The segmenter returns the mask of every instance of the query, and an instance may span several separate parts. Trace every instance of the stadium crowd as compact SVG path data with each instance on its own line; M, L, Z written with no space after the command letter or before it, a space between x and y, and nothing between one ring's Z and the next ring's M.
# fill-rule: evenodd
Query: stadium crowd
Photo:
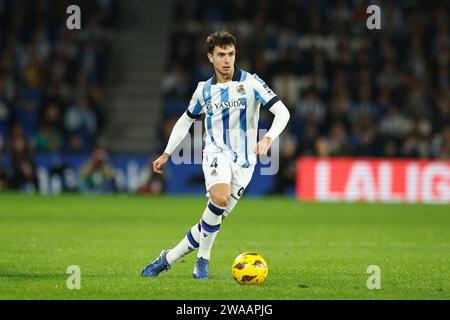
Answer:
M0 0L0 190L8 185L12 188L19 188L24 184L32 184L37 188L36 168L33 155L37 152L50 153L64 152L69 153L90 152L93 148L97 136L104 126L106 119L102 104L106 65L111 44L111 34L116 22L115 0L80 1L76 2L83 8L82 30L68 30L65 23L68 16L66 9L73 2L56 0ZM10 155L12 171L7 170L3 156L6 152Z
M207 35L218 30L228 30L236 36L238 41L237 67L256 73L279 95L291 111L291 121L281 140L280 169L274 191L281 192L294 183L295 158L303 155L330 156L394 157L450 159L450 109L449 70L450 42L448 20L449 4L445 1L416 1L388 0L381 2L381 30L368 30L366 26L368 1L358 0L317 1L297 0L214 0L175 0L171 26L166 70L162 81L164 117L161 122L161 135L156 144L160 152L164 148L173 125L184 111L198 81L208 80L214 70L206 57L205 39ZM105 151L95 149L95 140L107 121L103 106L104 81L113 32L117 22L117 0L76 1L84 7L82 30L71 31L66 28L66 7L73 3L68 0L0 0L0 189L20 187L23 183L37 187L35 153L69 153L90 152L92 156L79 173L86 182L84 190L97 187L96 182L110 190L114 189L110 182L111 168L104 166ZM260 128L268 129L273 116L262 108ZM97 172L104 172L104 179L97 180ZM5 153L11 166L6 166Z
M200 0L191 2L177 1L171 32L171 54L167 61L167 69L163 83L165 116L164 131L166 138L177 117L184 111L197 82L208 79L212 73L212 68L207 59L204 42L208 34L223 29L232 32L237 38L237 67L256 73L279 95L291 111L291 122L281 141L282 184L292 184L295 157L304 155L333 156L394 157L450 159L450 141L449 70L450 44L448 19L449 5L444 1L383 1L381 6L381 30L368 30L366 25L368 1L309 1L303 0L213 1ZM267 128L271 118L268 112L263 112L261 128Z

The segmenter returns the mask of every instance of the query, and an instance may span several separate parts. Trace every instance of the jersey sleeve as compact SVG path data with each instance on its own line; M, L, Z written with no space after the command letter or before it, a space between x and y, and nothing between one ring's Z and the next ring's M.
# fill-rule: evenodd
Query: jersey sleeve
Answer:
M268 109L274 104L281 99L272 91L264 81L255 74L254 73L252 81L253 89L255 97L261 104L262 105Z
M202 113L204 113L203 108L201 96L201 83L199 83L196 89L193 94L186 112L189 117L193 119L197 119L201 117Z

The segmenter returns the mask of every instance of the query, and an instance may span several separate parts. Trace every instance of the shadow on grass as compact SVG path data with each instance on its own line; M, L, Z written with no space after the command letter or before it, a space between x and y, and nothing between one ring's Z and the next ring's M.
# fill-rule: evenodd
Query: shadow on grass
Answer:
M68 277L64 274L58 273L37 273L15 272L8 272L0 271L0 278L7 278L17 280L46 280L61 279L65 279Z

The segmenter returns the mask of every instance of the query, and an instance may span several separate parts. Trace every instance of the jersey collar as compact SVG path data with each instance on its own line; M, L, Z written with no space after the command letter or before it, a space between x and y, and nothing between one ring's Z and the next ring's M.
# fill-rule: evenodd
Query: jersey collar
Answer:
M241 77L241 70L237 68L236 69L236 65L234 68L234 72L233 76L232 81L239 81ZM217 84L217 81L215 73L212 78L211 83L213 85Z

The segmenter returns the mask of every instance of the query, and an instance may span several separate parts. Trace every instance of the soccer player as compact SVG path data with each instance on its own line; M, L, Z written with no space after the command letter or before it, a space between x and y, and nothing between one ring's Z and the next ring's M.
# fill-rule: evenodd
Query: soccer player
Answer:
M215 73L209 80L199 82L186 111L179 119L173 129L166 148L162 155L153 162L153 170L162 175L162 169L169 159L170 155L184 138L193 122L204 114L204 121L206 132L202 166L205 177L205 184L209 200L199 222L189 229L186 235L174 248L163 250L158 258L144 268L141 276L156 276L164 270L169 270L174 263L185 255L198 248L197 260L192 277L199 279L207 279L212 246L221 226L222 219L231 213L252 178L257 155L266 155L272 143L284 129L290 117L289 111L276 94L255 74L251 74L235 67L236 49L236 38L228 32L222 31L207 36L207 57L213 65ZM261 140L257 143L257 133L260 105L274 114L274 120L269 130Z

